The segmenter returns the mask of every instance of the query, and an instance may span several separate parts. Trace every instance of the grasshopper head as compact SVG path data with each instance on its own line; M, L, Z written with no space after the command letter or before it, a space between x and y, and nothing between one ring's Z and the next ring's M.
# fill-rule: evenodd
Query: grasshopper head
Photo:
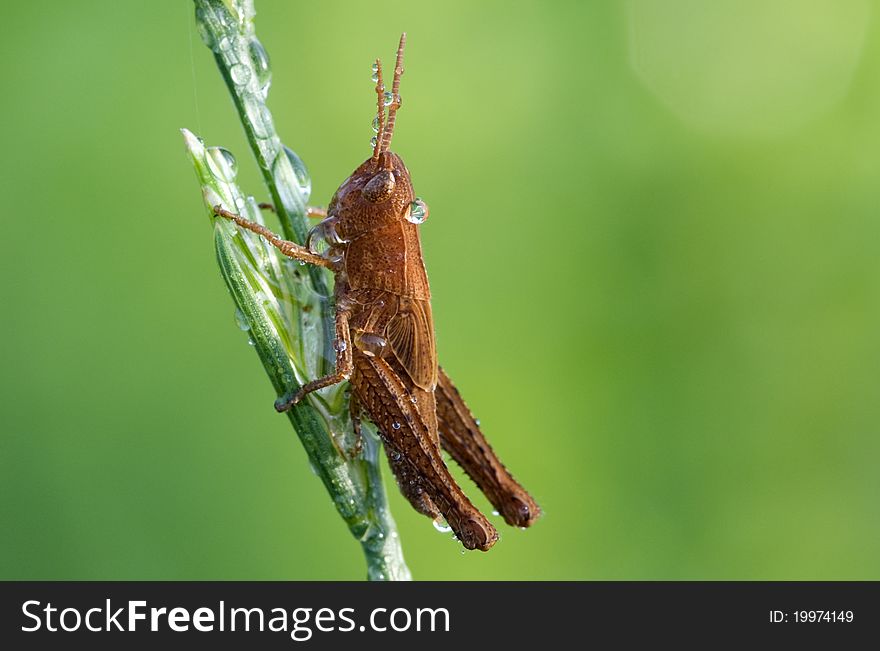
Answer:
M386 114L387 97L382 79L381 61L377 60L374 67L376 80L377 106L377 117L374 124L378 125L378 133L374 140L372 156L362 163L342 184L332 199L328 208L329 215L337 220L337 231L342 235L349 238L402 219L415 223L421 223L427 216L427 206L422 202L414 200L414 194L409 173L402 159L390 150L397 112L401 105L399 90L406 36L405 32L401 37L397 53L391 92Z

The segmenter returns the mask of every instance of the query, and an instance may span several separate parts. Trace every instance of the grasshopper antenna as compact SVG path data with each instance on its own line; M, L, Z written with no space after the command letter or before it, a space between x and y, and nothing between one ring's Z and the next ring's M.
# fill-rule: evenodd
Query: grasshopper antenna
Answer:
M391 140L393 133L397 110L401 107L401 101L399 93L400 79L403 72L402 61L403 63L403 55L406 42L406 34L404 31L401 36L397 52L392 87L392 102L388 110L388 118L380 137L378 140L378 152L381 153L389 150Z
M377 132L376 141L373 148L373 154L372 158L375 162L378 158L383 138L383 133L385 126L384 86L382 72L381 60L377 58L375 63L376 81L377 83L375 89L377 96Z

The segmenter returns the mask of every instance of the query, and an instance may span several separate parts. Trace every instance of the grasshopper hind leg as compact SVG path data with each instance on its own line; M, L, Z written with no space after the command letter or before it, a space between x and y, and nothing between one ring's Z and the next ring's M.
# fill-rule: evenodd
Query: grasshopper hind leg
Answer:
M436 521L443 516L439 511L422 485L418 475L409 463L404 459L400 453L385 445L385 449L387 458L400 490L416 511Z
M416 511L433 519L437 520L441 515L439 511L423 488L417 474L408 463L404 460L399 452L392 450L388 445L383 445L391 469L400 490ZM361 450L363 437L361 423L364 412L356 394L352 392L349 403L351 421L357 441L356 446L356 453ZM380 433L381 439L388 439L385 435Z
M542 514L537 504L525 489L515 480L496 455L481 432L478 424L446 373L440 367L438 375L438 384L435 391L437 417L439 422L440 441L443 447L471 478L504 518L509 525L527 528Z
M465 548L487 551L498 541L498 533L492 525L466 497L446 468L434 437L425 423L403 382L384 359L355 354L353 384L360 400L373 421L379 426L386 449L399 454L399 458L393 454L388 459L393 463L399 460L407 466L397 478L405 477L407 482L403 493L408 496L410 473L418 477L412 487L419 486L428 494L432 503L443 516ZM421 511L419 503L413 505Z

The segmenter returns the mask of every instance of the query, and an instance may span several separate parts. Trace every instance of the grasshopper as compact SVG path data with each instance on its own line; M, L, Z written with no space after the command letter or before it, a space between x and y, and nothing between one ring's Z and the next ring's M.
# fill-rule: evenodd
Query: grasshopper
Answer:
M402 492L416 510L438 521L443 517L465 548L487 551L499 539L496 529L462 492L443 461L441 447L466 471L510 526L529 527L541 513L536 503L504 467L482 434L479 426L446 373L438 366L428 280L422 257L419 226L428 217L428 205L415 197L409 173L400 157L389 149L401 100L399 90L406 37L404 33L399 42L389 104L382 78L381 61L377 59L373 69L376 82L378 131L371 155L339 187L325 211L310 208L310 213L325 217L310 233L305 246L282 239L261 225L216 206L214 213L264 237L287 257L330 269L335 275L335 373L308 382L291 395L277 399L275 406L279 412L290 408L312 392L349 379L351 385L350 408L354 429L359 436L364 414L378 427L390 466Z

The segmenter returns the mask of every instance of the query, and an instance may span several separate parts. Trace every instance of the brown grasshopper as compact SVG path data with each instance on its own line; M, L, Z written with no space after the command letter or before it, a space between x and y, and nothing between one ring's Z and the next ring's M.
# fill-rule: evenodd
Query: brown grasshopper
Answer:
M285 411L309 393L349 379L351 383L350 409L355 430L360 435L360 418L364 412L379 429L388 459L400 488L416 510L436 520L443 517L466 549L489 550L498 539L498 533L484 515L470 502L450 474L441 456L441 446L459 463L511 526L529 527L541 513L539 507L503 466L482 434L478 424L446 374L438 367L428 281L422 257L418 225L429 215L426 204L415 197L408 170L399 156L389 150L397 112L401 105L399 93L405 33L399 43L388 110L380 60L373 66L376 83L378 131L371 156L342 183L328 206L324 219L310 232L306 247L282 239L264 227L216 206L214 213L266 238L286 256L330 269L335 275L336 372L303 385L295 394L276 400L276 410ZM318 241L323 240L329 248L319 254Z

